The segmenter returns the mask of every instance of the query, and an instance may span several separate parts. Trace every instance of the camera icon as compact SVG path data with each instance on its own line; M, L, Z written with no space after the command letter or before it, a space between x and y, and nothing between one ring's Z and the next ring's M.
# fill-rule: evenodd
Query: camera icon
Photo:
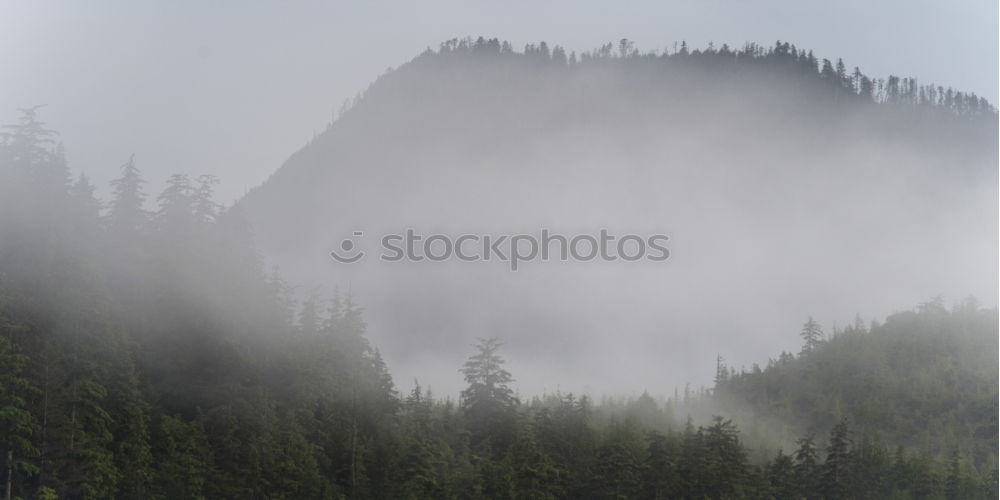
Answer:
M357 250L357 245L353 239L354 238L360 238L364 236L363 231L354 231L351 238L343 239L340 245L340 251L335 250L330 252L331 257L340 263L351 264L359 261L365 257L366 253L362 250Z

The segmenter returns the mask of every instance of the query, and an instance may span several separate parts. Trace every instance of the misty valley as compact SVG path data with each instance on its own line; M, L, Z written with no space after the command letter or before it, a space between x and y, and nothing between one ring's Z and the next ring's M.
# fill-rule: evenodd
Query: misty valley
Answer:
M784 42L642 52L625 39L580 54L541 42L518 50L498 39L452 39L383 74L260 185L230 204L218 200L215 175L148 176L141 154L113 158L115 179L103 187L75 166L60 134L46 125L47 105L0 112L0 242L0 479L6 499L996 499L998 468L997 109L985 97L894 76L878 79Z

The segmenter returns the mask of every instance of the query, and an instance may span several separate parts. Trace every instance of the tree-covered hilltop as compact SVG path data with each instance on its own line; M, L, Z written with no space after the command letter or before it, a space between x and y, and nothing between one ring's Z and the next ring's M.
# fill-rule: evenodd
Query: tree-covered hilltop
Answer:
M582 159L595 147L621 147L635 164L649 150L669 149L677 159L694 150L708 164L721 160L755 160L763 154L771 164L754 165L763 173L783 164L805 169L820 150L831 159L821 166L845 169L850 162L866 169L889 168L887 161L872 161L871 154L891 148L906 148L924 155L907 158L915 172L922 163L977 178L994 178L997 109L984 97L902 76L873 77L839 60L819 59L812 52L780 40L768 48L751 42L737 49L726 45L692 49L685 43L664 50L641 52L627 38L578 55L543 42L515 50L509 42L482 38L452 39L377 78L364 92L344 103L326 129L296 153L261 186L252 190L241 202L267 239L290 236L279 218L291 209L305 223L330 223L325 213L310 215L318 207L348 206L371 188L395 194L389 174L418 183L420 177L469 173L486 176L496 162L517 174L536 167L541 160ZM659 180L648 171L631 172L632 165L617 165L621 172ZM705 150L726 143L736 156ZM542 158L535 155L562 150L564 155ZM865 151L850 150L862 138ZM659 165L668 174L673 167L660 160ZM587 174L571 164L577 176Z
M616 312L628 317L635 326L622 334L623 345L657 344L671 352L662 330L712 332L689 339L698 357L711 357L719 346L739 341L739 328L796 321L809 302L848 312L859 303L880 311L899 306L890 297L899 290L926 290L907 302L937 293L989 293L981 278L993 269L974 269L970 263L991 260L997 166L997 114L984 99L906 77L875 77L785 42L737 47L671 47L653 52L639 51L627 41L578 54L541 42L521 49L494 39L451 40L384 74L265 182L238 202L255 229L262 252L278 263L287 279L311 287L331 248L359 227L369 236L415 227L451 235L469 232L597 231L599 223L615 229L669 234L672 259L629 284L635 296L619 306L579 308L579 293L591 293L595 304L611 304L620 299L595 266L534 266L546 282L524 294L524 277L496 274L494 265L466 266L461 273L445 273L423 261L400 273L369 260L344 271L358 284L382 291L368 306L371 321L391 331L425 331L426 339L383 345L389 359L454 359L477 320L496 326L512 346L531 345L537 324L568 325L548 336L536 359L560 363L593 378L579 382L593 387L615 378L601 358L608 332L618 328ZM632 365L647 377L680 378L685 356L667 354L663 360L645 358ZM743 304L726 315L713 310L719 301ZM455 311L478 311L447 322L437 321ZM466 293L488 281L491 293ZM940 247L926 245L926 234L936 234ZM837 296L841 289L858 290L859 297ZM885 265L884 255L898 256L897 265ZM900 267L927 262L918 272ZM396 303L418 313L400 315ZM573 355L558 345L573 341Z
M687 409L699 405L693 394L661 404L645 394L637 399L601 401L559 393L519 400L497 339L481 339L459 370L468 387L458 400L436 397L416 383L411 391L398 391L378 351L366 340L363 313L348 293L324 302L313 295L298 304L278 274L264 269L249 229L235 209L222 209L212 199L213 177L173 176L148 212L139 160L127 160L107 202L99 201L85 175L73 181L56 138L29 108L18 123L5 128L0 145L0 461L5 492L9 498L153 499L212 498L533 498L990 498L996 494L996 312L965 304L950 313L934 302L869 329L859 325L825 340L811 334L808 352L784 356L765 371L737 374L722 369L715 395L723 416L692 420ZM759 457L732 419L750 412L773 415L805 430L791 447Z
M845 328L832 331L828 339L807 340L799 356L784 353L765 366L739 372L720 364L714 391L716 410L732 416L742 423L754 423L744 431L764 441L788 444L801 434L822 432L843 419L853 423L856 431L867 438L941 456L957 453L981 470L996 469L996 449L998 444L997 397L998 345L996 309L980 309L971 298L948 310L938 298L909 311L891 315L883 324L858 322ZM815 322L806 323L802 332L807 339Z
M873 77L841 60L818 59L813 53L782 40L769 47L750 42L736 49L725 45L691 49L685 42L668 49L642 52L627 38L580 54L541 42L516 51L509 42L480 37L450 40L379 77L363 92L343 104L325 130L295 154L265 184L252 190L242 201L270 238L271 224L282 225L266 217L281 203L314 208L313 197L351 196L338 185L351 181L355 190L369 187L365 183L392 173L398 175L455 173L454 169L484 169L497 159L519 159L533 165L538 160L522 151L503 148L512 143L533 153L568 146L584 152L593 146L578 140L591 131L604 141L617 142L636 155L653 146L639 130L650 127L668 148L704 147L710 144L729 144L745 156L781 148L787 157L772 157L773 162L802 165L819 150L838 157L850 151L833 151L863 137L869 147L894 146L913 148L929 157L910 161L929 162L939 167L973 171L969 175L992 175L992 165L982 165L982 152L996 149L997 109L984 97L904 76ZM713 140L685 146L691 137ZM294 189L296 201L283 196Z
M872 77L863 73L858 67L848 68L842 60L818 59L812 52L779 40L769 47L750 42L739 48L732 48L726 43L717 48L713 42L703 49L690 49L685 41L666 49L642 52L629 39L622 39L615 43L608 43L595 50L581 53L579 59L574 51L568 55L565 49L557 45L550 48L546 42L525 45L523 52L517 52L509 42L480 37L449 40L441 44L439 52L427 51L420 58L449 56L522 58L526 64L548 64L554 66L573 66L615 61L643 60L666 66L661 70L665 73L681 70L669 64L692 64L698 71L733 70L747 70L754 67L767 71L778 71L781 77L798 76L805 86L815 86L817 93L828 93L830 98L858 97L863 102L912 105L935 106L957 114L986 115L995 114L996 110L985 98L932 84L919 84L916 78L889 76L885 78Z

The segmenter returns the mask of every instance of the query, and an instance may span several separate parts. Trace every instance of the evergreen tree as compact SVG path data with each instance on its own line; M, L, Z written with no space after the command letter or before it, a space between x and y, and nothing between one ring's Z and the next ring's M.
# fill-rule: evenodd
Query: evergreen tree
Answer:
M96 220L100 217L100 213L102 208L100 203L95 196L95 188L86 175L81 173L71 189L71 194L73 198L77 203L77 208L82 214L81 219L88 220Z
M173 174L167 181L167 186L157 198L159 208L155 214L155 219L160 236L168 241L173 242L187 239L193 226L194 216L194 190L187 175Z
M55 141L56 132L45 127L38 117L38 111L43 105L20 109L21 115L17 123L3 126L0 135L0 146L2 162L12 171L15 180L35 194L37 202L58 203L69 188L70 176L62 146Z
M539 446L535 438L531 424L522 424L519 429L517 438L509 451L506 461L510 463L513 473L514 497L520 499L554 499L562 497L562 492L559 487L560 481L560 472L552 461Z
M766 473L770 488L774 498L797 498L801 496L799 492L800 490L794 463L792 457L784 454L779 450L778 454L768 465Z
M601 498L609 498L620 499L635 498L640 495L644 473L644 461L646 454L645 443L641 440L637 422L634 418L621 421L613 420L609 426L605 444L597 450L597 473L593 478L592 490Z
M739 442L738 431L732 421L719 416L714 416L711 425L703 430L702 442L706 449L707 455L706 473L709 482L713 485L709 490L711 498L732 498L746 495L747 462L745 451Z
M801 353L803 356L813 352L823 341L823 333L819 324L810 316L804 325L800 335L803 338L804 342Z
M807 498L812 499L821 498L821 471L818 462L818 453L812 436L807 436L797 441L798 447L795 453L795 471L797 480L801 493Z
M205 174L199 176L197 180L197 186L194 186L191 191L191 198L192 212L195 220L199 223L205 225L209 224L215 221L219 215L220 209L219 205L213 200L215 186L219 183L219 179L212 175Z
M470 414L489 414L501 409L510 407L515 401L512 390L509 386L513 379L510 373L503 368L504 360L498 353L499 349L503 344L500 339L494 337L485 339L480 338L475 346L477 352L468 359L461 371L469 387L462 392L463 405Z
M27 377L25 371L28 360L27 356L19 351L18 347L14 342L14 332L22 328L0 315L0 446L2 446L3 481L5 498L13 498L13 494L21 495L29 478L39 470L33 459L39 454L33 438L38 426L36 418L30 411L27 398L33 396L38 391L34 381Z
M689 417L682 436L680 458L678 462L678 469L681 480L680 488L681 492L681 498L704 498L708 497L711 485L707 476L708 464L709 459L703 444L703 433L696 431L693 422Z
M159 492L158 498L170 499L179 498L201 499L205 497L205 484L212 471L211 460L204 431L197 422L186 422L177 417L162 415L159 420L158 428L156 433L154 454L157 464L157 484Z
M675 436L666 436L651 430L647 438L648 444L645 469L644 488L644 496L655 500L678 497L680 493L678 487L680 480L677 470L677 462L679 458L679 444Z
M145 228L147 221L147 215L144 209L145 195L141 188L144 183L139 170L135 165L133 154L121 168L123 174L112 182L112 197L108 213L109 225L114 233L133 237L139 231Z
M848 498L852 479L850 475L852 457L850 452L851 446L846 419L842 419L831 431L827 448L827 456L822 468L823 488L826 496L830 498Z

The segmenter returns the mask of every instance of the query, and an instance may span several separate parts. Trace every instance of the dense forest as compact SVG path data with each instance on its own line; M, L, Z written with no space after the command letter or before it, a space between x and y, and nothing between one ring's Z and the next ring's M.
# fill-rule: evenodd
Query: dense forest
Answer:
M0 135L0 460L5 497L26 499L339 498L992 498L997 490L997 309L965 301L948 308L938 299L871 325L863 322L827 334L811 319L802 330L803 352L781 355L762 369L736 370L719 361L715 385L658 400L645 393L636 398L602 398L564 393L518 396L498 338L481 338L455 373L467 386L458 398L437 396L418 382L394 382L378 348L367 341L364 311L349 291L326 298L300 294L264 261L241 206L223 208L213 199L215 177L172 175L155 199L146 195L139 159L125 161L106 201L95 197L96 188L83 173L74 178L56 133L46 128L34 107ZM781 43L774 48L679 50L668 55L640 55L624 41L613 59L613 45L578 58L544 45L530 46L518 58L564 66L598 60L678 58L746 64L781 64L834 87L831 93L880 105L926 107L948 114L996 119L992 106L976 97L901 80L875 81ZM440 52L509 54L508 45L484 41L446 43Z

